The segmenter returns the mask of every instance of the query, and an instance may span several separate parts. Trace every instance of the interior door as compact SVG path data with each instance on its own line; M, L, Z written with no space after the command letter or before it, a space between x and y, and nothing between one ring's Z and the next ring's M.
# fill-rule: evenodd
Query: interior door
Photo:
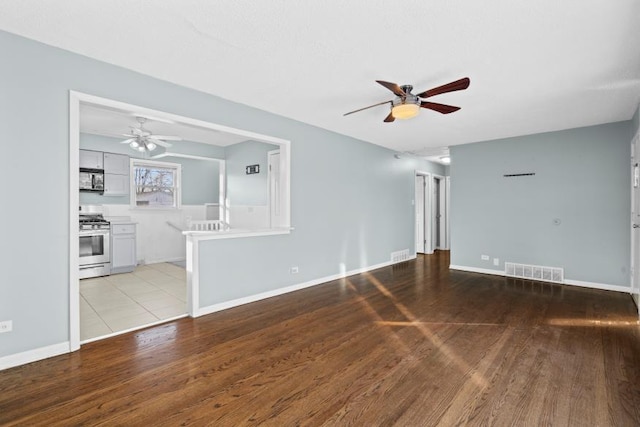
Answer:
M433 249L445 250L449 249L448 236L448 181L442 176L433 176L431 182L432 182L430 195L431 203L431 219L430 223L431 231L431 244Z
M446 182L445 177L441 177L439 181L439 214L438 218L439 224L438 228L439 230L439 249L445 250L449 248L447 241L448 237L447 228L448 215L447 210L447 202L448 194Z
M432 238L432 247L435 249L441 249L441 200L440 195L441 179L434 177L433 179L432 192Z
M415 236L416 244L416 253L426 253L427 251L426 247L425 218L425 193L426 181L424 175L416 175L415 180L415 217L416 225L415 223L416 237Z

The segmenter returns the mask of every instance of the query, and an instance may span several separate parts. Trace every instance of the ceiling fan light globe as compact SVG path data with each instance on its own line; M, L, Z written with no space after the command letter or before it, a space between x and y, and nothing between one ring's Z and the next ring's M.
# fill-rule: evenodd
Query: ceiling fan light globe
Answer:
M147 142L146 146L149 151L152 151L156 149L157 147L157 145L155 143L151 142Z
M143 146L138 146L136 149L141 152L144 152L145 151L145 147Z
M420 108L419 104L409 103L403 103L401 104L397 104L392 107L392 114L394 118L403 120L412 118L418 115Z
M135 140L131 142L130 145L131 148L135 149L139 147L139 143Z

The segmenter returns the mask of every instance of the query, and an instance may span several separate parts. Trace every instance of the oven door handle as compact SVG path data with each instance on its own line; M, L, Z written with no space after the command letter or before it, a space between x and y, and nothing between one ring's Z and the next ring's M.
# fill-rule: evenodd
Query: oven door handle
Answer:
M110 230L101 230L97 229L95 230L80 230L79 233L80 236L103 235L108 235L110 232Z

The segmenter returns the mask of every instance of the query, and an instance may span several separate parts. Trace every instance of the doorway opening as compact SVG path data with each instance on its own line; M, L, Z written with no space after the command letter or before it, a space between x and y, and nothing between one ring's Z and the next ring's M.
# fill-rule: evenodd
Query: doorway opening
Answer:
M218 208L220 218L226 218L231 207L229 200L229 174L224 161L207 157L200 153L177 149L178 141L199 142L213 145L217 143L198 139L210 136L218 141L222 139L229 145L247 144L242 150L249 151L246 147L258 144L279 148L279 210L283 224L288 227L290 215L290 158L289 141L270 136L228 127L204 121L70 90L69 107L69 301L69 331L70 351L79 350L81 341L88 342L93 340L82 340L80 330L81 310L87 309L85 295L80 296L79 249L79 216L78 207L80 203L78 175L80 164L81 132L86 106L109 113L115 120L118 116L131 118L144 117L171 128L164 132L154 130L154 134L165 134L176 137L179 132L193 132L171 140L174 147L167 150L155 150L156 155L146 154L154 159L170 158L188 161L208 160L210 164L220 163L219 193L220 197L214 208ZM123 329L95 338L101 339L160 323L188 315L195 316L198 310L197 287L193 283L194 265L190 265L187 253L185 284L179 284L187 291L178 290L178 284L173 282L175 293L183 296L186 308L182 314L163 312L161 320L146 322L138 326ZM148 267L141 276L146 275L151 283L153 278L164 285L182 278L185 271L184 263L156 261L154 268ZM167 229L175 225L167 210L148 211L144 214L149 216L151 221ZM127 194L121 194L122 202L120 207L110 207L111 215L119 209L123 212L143 212L137 205L129 204ZM109 138L112 148L107 151L117 151L116 147L130 148L127 140ZM183 216L186 223L193 219L183 205L171 210ZM136 291L157 291L137 283L124 286ZM174 233L186 252L182 230L179 226ZM213 204L196 202L203 212ZM121 271L120 283L125 285L128 280ZM133 298L132 306L141 307L140 301ZM94 288L101 288L104 283L94 283ZM177 178L174 182L180 183L183 179ZM116 136L120 137L123 132L117 132ZM245 176L238 171L237 176ZM129 190L133 195L137 190ZM151 263L146 260L145 267ZM110 135L100 134L103 138ZM159 310L164 307L155 307Z
M449 182L448 177L437 175L427 172L416 171L415 178L415 235L416 253L431 254L436 250L449 250L449 235L448 204Z
M432 248L435 250L447 250L447 224L448 220L447 215L447 191L445 177L437 175L432 176L431 214L432 234L431 232L432 242Z

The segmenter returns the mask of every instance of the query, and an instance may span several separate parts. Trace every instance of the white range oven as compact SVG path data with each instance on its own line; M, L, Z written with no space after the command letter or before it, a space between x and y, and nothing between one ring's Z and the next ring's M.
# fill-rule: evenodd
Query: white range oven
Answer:
M110 223L104 219L102 213L92 212L83 212L82 206L80 207L79 224L79 275L80 279L109 275L111 270L110 267Z

